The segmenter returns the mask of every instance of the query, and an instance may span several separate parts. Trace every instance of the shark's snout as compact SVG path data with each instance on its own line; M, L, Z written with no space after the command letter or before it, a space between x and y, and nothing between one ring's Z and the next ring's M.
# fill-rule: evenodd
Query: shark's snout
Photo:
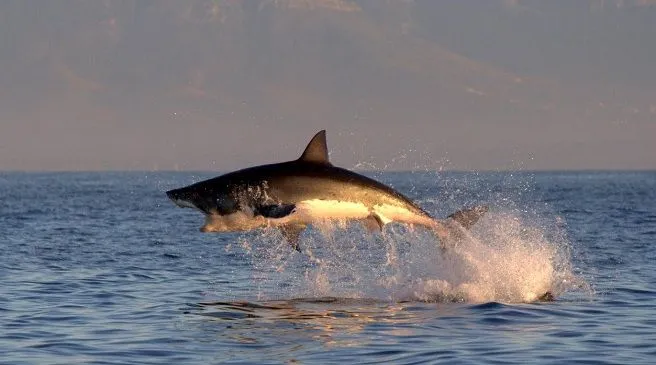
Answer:
M184 195L186 195L187 194L183 194L182 189L174 189L166 192L166 194L168 197L170 199L175 202L179 200L186 200Z
M190 208L199 208L194 203L191 194L183 189L176 189L165 192L166 194L177 206L185 208L185 207Z

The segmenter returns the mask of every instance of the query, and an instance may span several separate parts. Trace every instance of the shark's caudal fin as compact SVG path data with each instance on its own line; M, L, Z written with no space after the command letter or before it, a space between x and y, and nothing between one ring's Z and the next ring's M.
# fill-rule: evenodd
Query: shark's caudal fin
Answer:
M459 240L463 238L462 229L469 229L480 220L480 218L490 209L486 206L475 206L475 207L458 211L448 216L447 220L435 220L435 224L432 228L436 235L440 240L440 244L443 249L454 246L457 242Z
M463 228L468 229L472 227L484 214L488 212L489 208L483 205L481 206L476 206L472 208L468 209L464 209L456 212L448 216L448 217L462 226Z

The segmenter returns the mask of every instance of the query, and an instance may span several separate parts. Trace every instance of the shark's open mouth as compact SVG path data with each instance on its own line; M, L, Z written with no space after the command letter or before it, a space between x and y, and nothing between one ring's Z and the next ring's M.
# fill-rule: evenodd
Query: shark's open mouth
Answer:
M199 209L194 204L186 200L180 199L172 199L175 204L179 207L184 208L190 208Z

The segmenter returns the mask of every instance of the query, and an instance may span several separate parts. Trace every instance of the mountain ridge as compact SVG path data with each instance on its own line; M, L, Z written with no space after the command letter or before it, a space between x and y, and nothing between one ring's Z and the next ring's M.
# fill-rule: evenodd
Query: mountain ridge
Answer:
M452 50L446 42L423 35L430 22L422 21L418 13L438 14L433 2L324 1L298 0L276 1L110 1L100 2L56 1L47 3L11 0L0 4L4 39L0 58L5 66L0 71L1 114L21 138L0 137L0 146L14 155L24 154L19 139L34 139L34 132L41 130L49 136L36 141L48 150L23 159L0 157L0 168L42 168L46 153L48 164L77 167L149 167L154 160L159 165L198 169L218 163L233 166L283 153L275 145L294 146L292 141L304 139L316 129L331 127L342 146L349 141L342 131L371 137L371 152L344 151L348 159L389 160L409 146L423 146L431 156L452 156L448 168L480 168L492 163L485 156L476 156L468 145L499 152L501 166L520 155L531 161L531 150L549 151L548 142L540 134L573 146L593 130L616 135L619 142L636 135L638 145L645 143L656 108L652 103L654 92L601 81L602 88L541 73L517 72L499 63ZM252 136L255 129L281 141L241 158L238 140ZM529 6L532 2L492 2L490 7L504 13L516 5ZM67 150L69 136L74 135L73 145L89 153L79 156ZM538 167L548 165L548 152L540 152ZM444 1L438 5L450 11L461 5ZM28 28L21 17L33 18ZM647 160L642 156L637 161L641 167ZM106 137L114 143L99 142ZM117 151L115 145L126 145Z

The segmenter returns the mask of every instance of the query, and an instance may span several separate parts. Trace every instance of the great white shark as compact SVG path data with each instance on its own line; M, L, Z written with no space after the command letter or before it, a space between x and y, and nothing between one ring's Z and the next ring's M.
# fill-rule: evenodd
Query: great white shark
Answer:
M247 168L166 192L167 196L179 206L198 209L206 215L205 223L201 228L201 232L226 232L245 231L266 227L277 227L290 244L298 251L298 237L308 225L325 223L359 221L372 231L382 231L386 224L393 222L425 227L434 232L439 239L443 248L455 239L462 236L462 229L469 229L487 210L487 206L478 206L456 212L444 219L436 219L411 200L396 190L375 180L346 169L332 165L329 160L325 129L313 136L299 159Z

